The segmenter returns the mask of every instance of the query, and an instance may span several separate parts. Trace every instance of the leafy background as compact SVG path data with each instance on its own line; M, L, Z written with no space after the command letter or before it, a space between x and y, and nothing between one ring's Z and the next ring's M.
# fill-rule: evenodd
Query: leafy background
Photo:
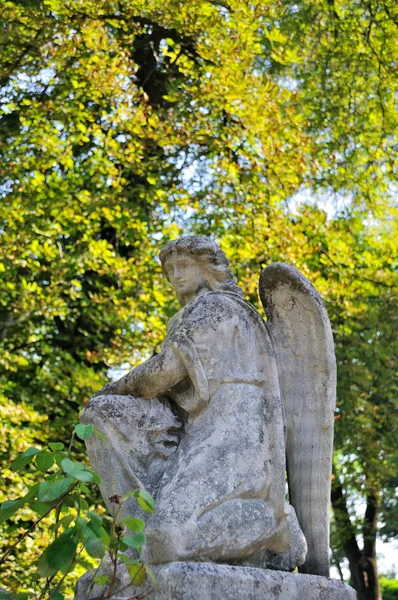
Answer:
M349 566L351 580L361 599L380 599L375 548L376 535L394 540L398 529L396 437L397 275L397 34L398 10L395 0L222 1L129 0L7 0L1 5L1 55L0 272L2 292L0 300L0 441L3 495L0 500L21 495L34 476L30 466L23 475L10 470L11 460L30 445L68 440L84 403L120 366L134 365L157 349L164 335L166 322L178 306L155 258L165 241L187 233L213 235L231 259L231 266L248 299L258 307L257 282L262 267L277 259L296 265L320 291L332 321L339 372L333 499L333 564ZM30 579L36 561L52 536L45 530L26 538L23 549L9 561L2 577L3 585L16 590ZM34 519L27 508L6 524L2 538L7 545Z

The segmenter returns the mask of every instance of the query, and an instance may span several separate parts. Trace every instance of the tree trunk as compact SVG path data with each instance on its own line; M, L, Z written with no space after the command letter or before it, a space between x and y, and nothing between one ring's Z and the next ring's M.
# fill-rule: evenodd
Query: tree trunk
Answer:
M332 491L331 498L335 519L340 531L344 532L343 549L348 560L351 576L351 582L357 593L358 600L382 600L378 577L376 557L376 538L378 515L378 494L370 493L367 498L367 506L363 526L364 548L360 550L350 518L345 497L342 486L336 476Z

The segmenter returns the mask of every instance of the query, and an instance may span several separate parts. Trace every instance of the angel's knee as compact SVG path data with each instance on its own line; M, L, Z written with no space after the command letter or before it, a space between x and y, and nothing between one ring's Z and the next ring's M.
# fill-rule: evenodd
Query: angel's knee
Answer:
M83 409L80 418L80 422L84 424L91 424L98 427L104 422L108 423L123 420L129 412L129 403L131 406L131 397L115 395L98 395L90 399Z
M194 560L214 560L218 559L231 560L246 556L262 549L269 538L273 536L277 530L278 524L273 510L269 503L259 499L234 499L223 503L209 510L195 522L191 520L179 523L173 518L168 522L155 513L149 521L146 532L150 553L150 560L154 563Z

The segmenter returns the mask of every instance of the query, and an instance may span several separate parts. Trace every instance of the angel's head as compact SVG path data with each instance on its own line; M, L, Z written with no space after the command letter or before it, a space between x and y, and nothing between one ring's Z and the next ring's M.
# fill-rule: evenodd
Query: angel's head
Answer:
M160 259L163 271L175 290L180 303L184 305L192 299L203 292L212 290L233 292L242 296L242 292L235 282L229 268L229 262L224 253L212 239L204 236L187 236L168 243L162 250L160 254Z

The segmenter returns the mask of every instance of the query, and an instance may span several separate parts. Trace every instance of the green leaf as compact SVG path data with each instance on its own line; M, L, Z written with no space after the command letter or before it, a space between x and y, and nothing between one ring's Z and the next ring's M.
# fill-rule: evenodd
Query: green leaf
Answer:
M61 451L58 451L54 453L54 458L58 467L61 468L62 461L67 457L66 453Z
M49 446L51 450L55 451L59 451L64 449L64 444L59 442L49 442L48 446Z
M41 502L35 502L31 504L30 503L30 508L40 516L43 516L49 509L49 505L45 503Z
M110 576L108 575L100 575L94 578L94 583L97 585L104 585L110 582Z
M52 524L49 528L52 532L57 532L58 530L61 526L66 530L75 518L74 515L69 514Z
M87 521L81 517L77 517L76 520L76 530L78 538L81 539L83 536L87 526Z
M109 535L103 527L101 527L101 540L104 546L109 547L111 540Z
M64 477L56 481L47 481L40 484L39 489L38 498L40 502L53 502L63 496L73 484L74 482L72 477Z
M37 483L32 486L29 489L27 493L24 497L23 499L27 502L31 500L37 496L40 484L38 483Z
M24 506L25 502L23 499L19 499L15 500L9 500L2 503L0 507L0 525L7 520L18 510L23 506Z
M0 507L0 525L7 520L18 510L35 497L37 493L39 488L39 484L35 484L30 488L25 496L21 498L13 500L9 500L2 503Z
M122 501L124 501L129 498L132 497L133 497L137 498L139 494L139 490L137 489L136 489L125 493L122 497Z
M71 493L72 494L67 495L64 500L62 506L66 506L68 508L74 508L79 509L80 505L79 501L81 497L75 494Z
M98 473L97 473L93 470L89 468L87 468L87 471L91 474L93 478L92 481L97 484L100 484L101 482L101 478Z
M95 479L92 473L88 471L83 463L73 461L68 458L66 458L62 461L61 465L64 472L68 474L74 478L85 483L91 482Z
M156 578L152 570L146 565L145 564L145 569L148 576L153 586L155 591L159 590L158 589L158 586Z
M152 497L146 490L140 490L137 499L137 501L140 507L146 512L150 514L153 512L155 505L154 499Z
M71 474L75 479L76 479L82 482L87 483L93 482L93 474L87 471L76 471Z
M139 532L133 535L123 536L122 541L128 546L135 549L140 550L145 543L146 539L145 534L141 532Z
M86 528L83 535L82 542L88 554L94 558L102 558L105 554L106 550L100 539L89 525Z
M39 560L38 567L39 574L44 577L51 577L64 566L70 564L76 553L77 547L77 543L74 537L75 531L76 530L72 529L64 532L46 549Z
M91 424L87 425L81 424L79 424L75 426L75 431L77 436L82 440L84 440L88 438L93 435L94 431L94 426Z
M60 520L60 523L66 530L69 526L73 521L75 517L74 516L69 514L70 515L66 515L63 519Z
M65 458L62 462L62 467L65 472L69 474L71 474L71 472L78 471L82 471L85 469L85 465L83 463L74 461L68 458Z
M13 472L18 471L24 467L29 464L35 455L41 452L40 448L30 447L23 453L16 458L13 462L11 466Z
M75 504L77 504L81 511L87 511L89 510L89 506L86 500L81 495L77 495Z
M81 555L78 555L76 559L76 563L83 566L85 570L93 571L95 568L93 564L86 558Z
M134 532L143 532L145 528L145 522L140 519L136 517L128 516L122 521L126 526L129 529Z
M147 573L144 566L141 562L131 565L127 565L128 572L133 583L137 586L142 586L145 582L147 578Z
M90 527L99 538L101 537L102 517L96 513L92 511L88 511L87 515L90 519L89 524Z
M53 456L51 452L44 451L39 453L36 456L36 462L38 467L41 472L45 472L53 466L55 461Z

